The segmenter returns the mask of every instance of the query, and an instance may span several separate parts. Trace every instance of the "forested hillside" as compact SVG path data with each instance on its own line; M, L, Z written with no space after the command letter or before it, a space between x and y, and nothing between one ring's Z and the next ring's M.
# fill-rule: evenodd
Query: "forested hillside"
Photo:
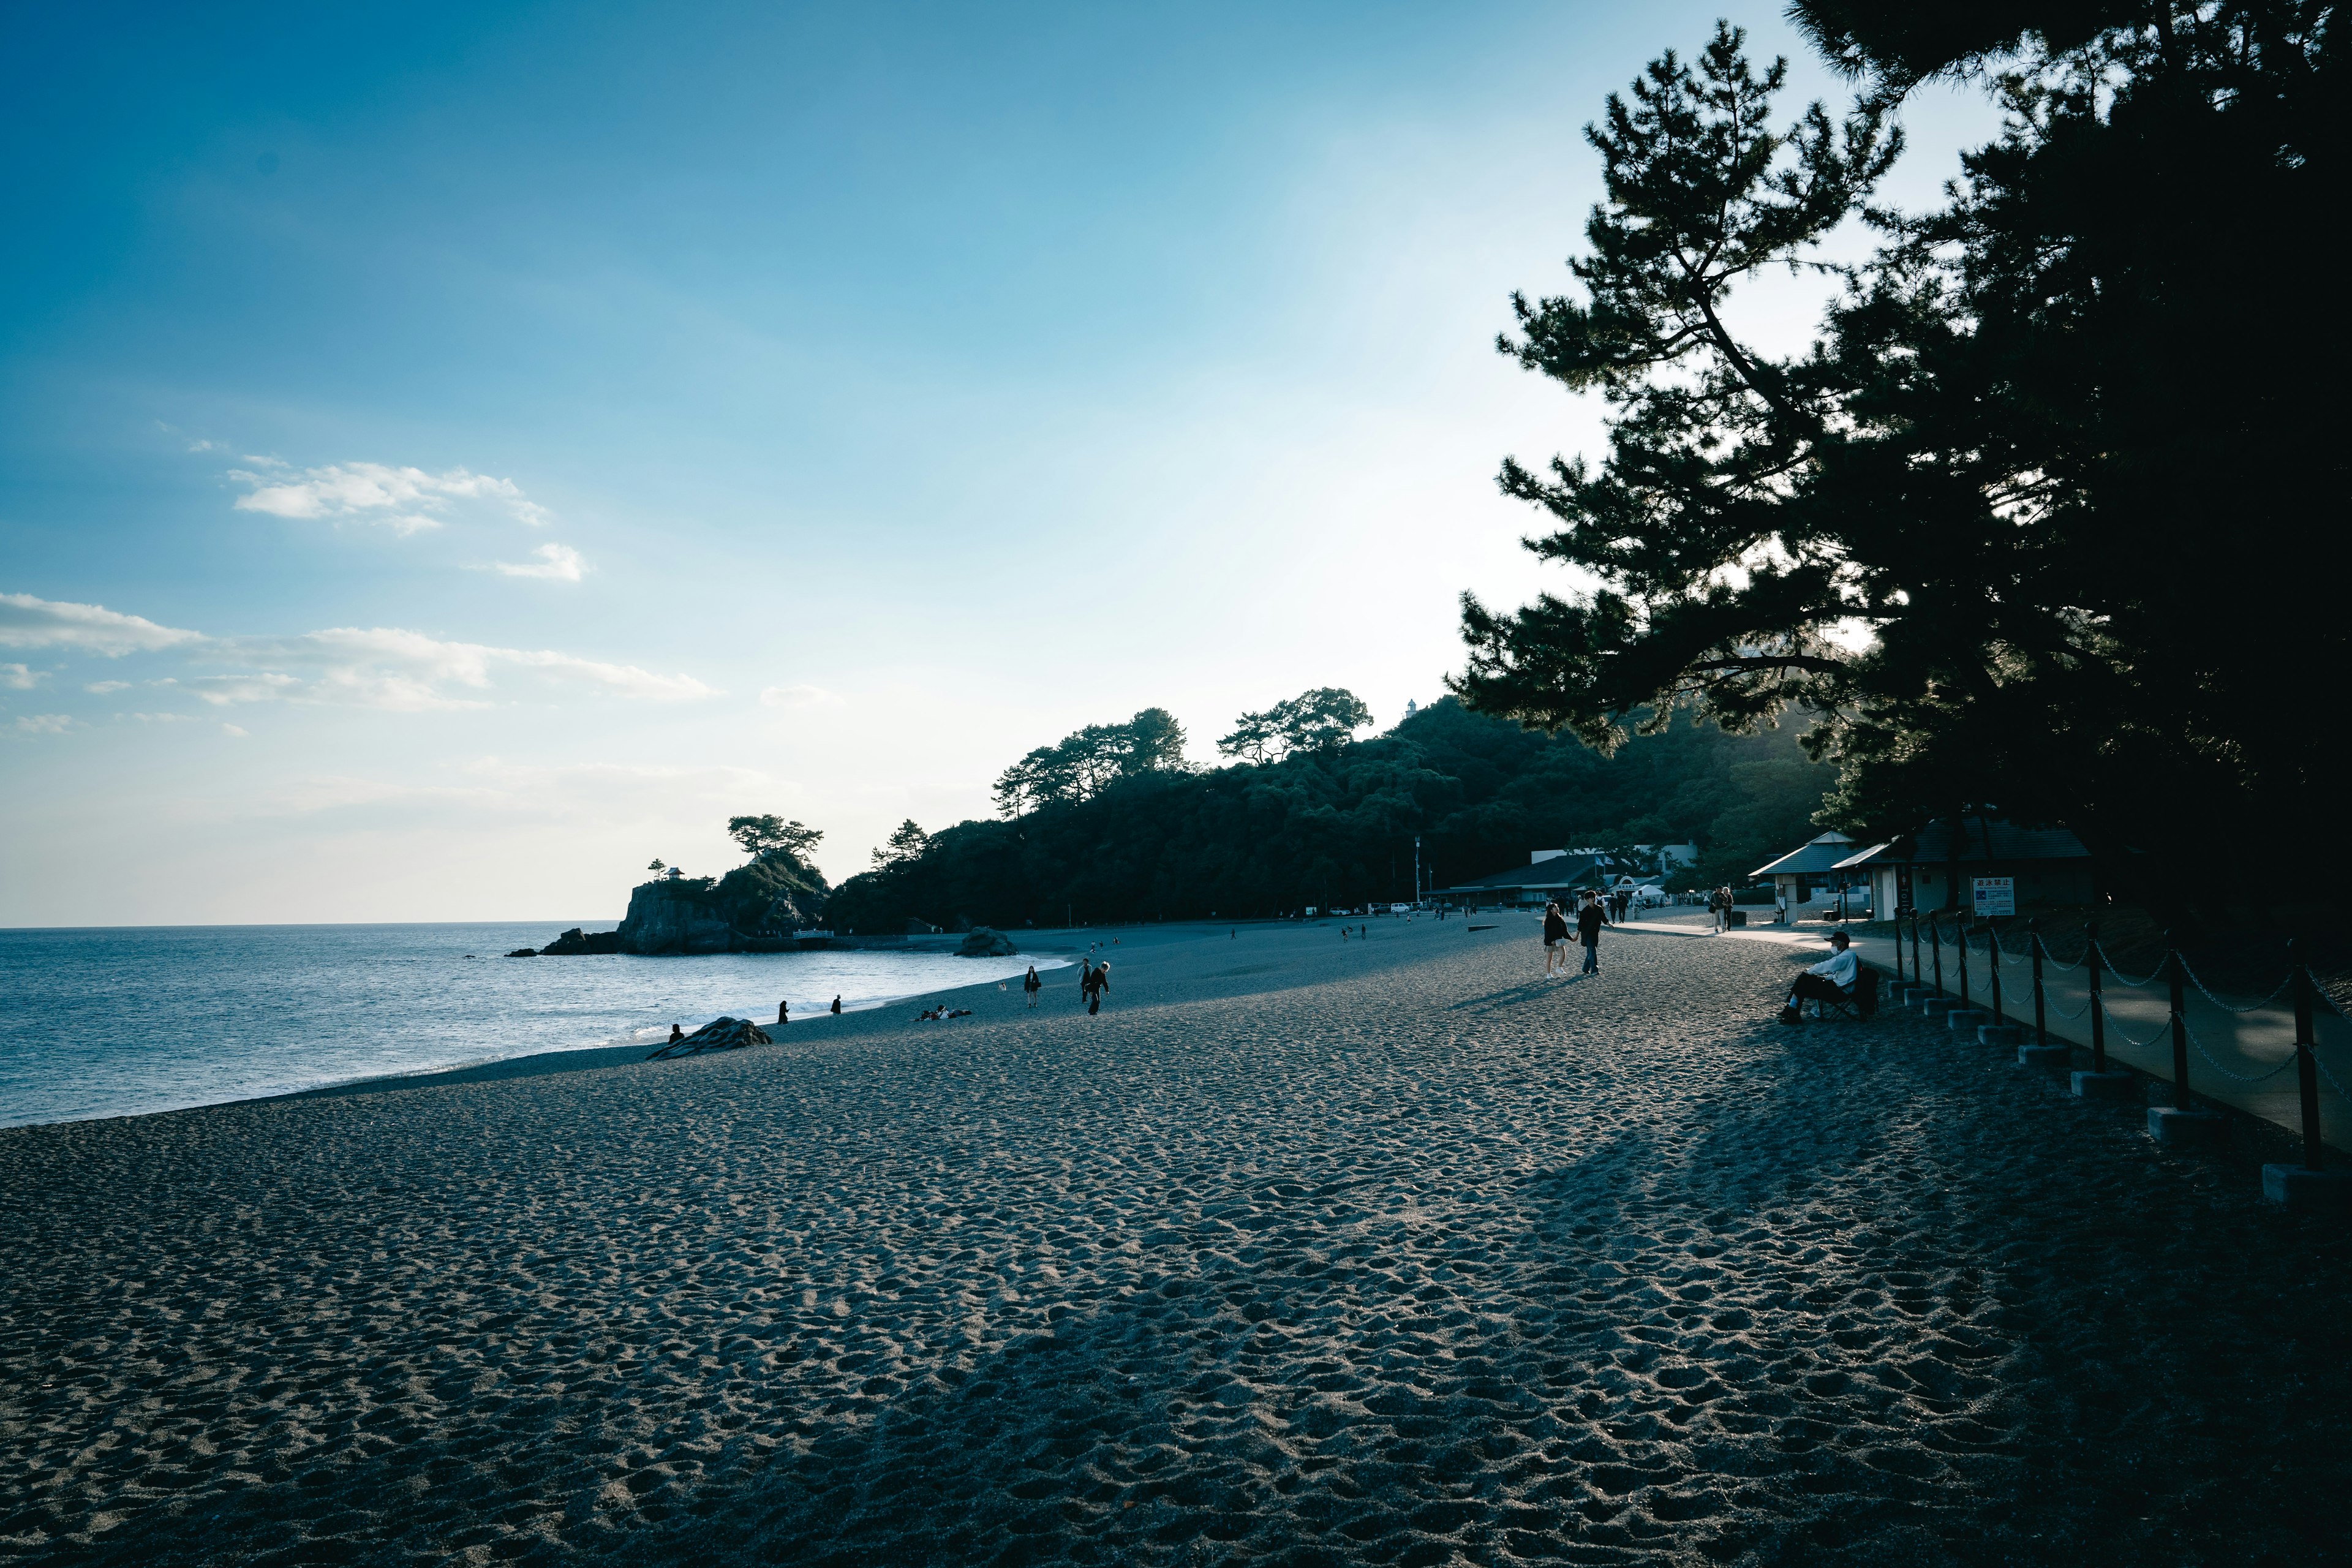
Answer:
M1003 925L1262 915L1301 907L1411 897L1415 835L1422 837L1423 866L1440 887L1525 862L1531 848L1696 841L1706 857L1693 879L1732 880L1818 831L1810 822L1836 775L1802 756L1793 726L1742 736L1687 724L1627 743L1614 757L1471 712L1447 699L1366 742L1295 750L1280 760L1201 772L1153 769L1114 779L1083 798L1049 801L1003 821L970 821L901 841L905 853L877 855L877 869L845 882L828 908L836 930L896 930L907 920Z

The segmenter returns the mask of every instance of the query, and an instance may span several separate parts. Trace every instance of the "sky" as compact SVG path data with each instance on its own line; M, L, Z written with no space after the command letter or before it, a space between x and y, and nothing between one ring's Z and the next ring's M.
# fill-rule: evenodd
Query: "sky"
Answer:
M0 926L616 918L655 856L699 875L736 864L726 817L770 811L824 830L820 868L845 879L902 818L932 829L990 812L992 779L1028 749L1155 704L1175 711L1203 763L1236 716L1318 685L1353 689L1385 728L1460 668L1459 594L1507 604L1575 585L1518 547L1540 520L1496 491L1500 458L1601 450L1601 411L1496 353L1512 291L1560 292L1600 179L1580 129L1660 49L1702 45L1720 7L1655 5L727 5L14 7L0 30ZM1922 205L1993 123L1978 99L1935 89L1906 108L1913 147L1885 194ZM1765 279L1738 306L1756 342L1793 348L1816 308L1802 285ZM1786 109L1842 93L1770 6L1723 12L1795 67Z

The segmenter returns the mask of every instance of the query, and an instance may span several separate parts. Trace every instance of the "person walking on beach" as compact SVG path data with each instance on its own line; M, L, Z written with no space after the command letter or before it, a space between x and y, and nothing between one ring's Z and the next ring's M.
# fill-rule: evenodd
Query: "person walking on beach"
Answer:
M843 1013L841 996L837 994L832 1002L830 1009L832 1014L837 1016Z
M1087 999L1087 1011L1090 1016L1098 1014L1103 994L1108 990L1109 966L1107 963L1094 970L1085 984Z
M1607 923L1606 915L1596 894L1588 891L1578 919L1579 936L1584 951L1580 973L1598 974L1598 938L1602 926Z
M1542 926L1546 978L1566 973L1566 942L1569 928L1557 901L1547 903Z
M1713 930L1715 934L1723 934L1727 928L1727 917L1730 906L1729 891L1727 888L1719 887L1709 893L1708 908L1713 917Z
M788 1024L789 1020L788 1009L789 1005L788 1000L780 1000L776 1023L778 1026L782 1026Z
M1024 988L1028 1007L1033 1010L1037 1006L1038 994L1042 988L1042 982L1034 965L1030 965L1024 981Z

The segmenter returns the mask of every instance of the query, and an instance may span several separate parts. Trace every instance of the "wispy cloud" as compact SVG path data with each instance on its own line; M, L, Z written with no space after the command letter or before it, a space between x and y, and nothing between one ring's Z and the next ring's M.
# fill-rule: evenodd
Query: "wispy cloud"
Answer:
M200 633L167 627L136 616L120 614L94 605L44 600L26 594L0 594L0 647L65 648L110 658L201 642Z
M541 579L576 583L581 581L586 567L583 558L576 550L558 543L551 542L540 545L532 552L535 562L523 563L495 563L492 569L508 576Z
M697 700L718 693L692 676L658 674L636 667L591 659L553 650L530 650L440 639L405 629L341 627L281 639L247 639L220 646L221 654L247 664L279 668L268 673L269 689L242 688L228 700L259 700L273 697L297 701L341 702L399 710L487 707L500 671L530 671L550 681L583 685L614 696L643 700ZM313 671L308 682L284 677L287 668Z
M214 708L261 702L339 703L404 711L483 707L514 699L518 681L560 689L567 687L634 700L690 702L719 694L688 674L666 674L551 649L528 649L446 639L398 627L335 627L291 637L210 637L97 606L0 594L0 647L37 647L111 657L140 651L179 650L203 668L233 667L235 672L154 678L145 684L187 692ZM0 665L0 687L28 690L47 674L23 664ZM91 682L85 689L100 696L130 689L131 681Z
M236 724L224 722L221 726L222 731L229 736L236 738L249 738L249 731Z
M253 468L229 470L228 478L252 488L234 502L236 508L290 519L351 520L390 528L403 535L440 527L453 500L495 503L523 523L536 527L551 520L546 509L528 500L514 481L457 468L435 475L420 468L364 462L332 464L298 471L274 459L247 457Z
M65 714L39 714L17 717L15 721L15 730L20 733L36 734L49 734L61 733L78 725L79 721Z

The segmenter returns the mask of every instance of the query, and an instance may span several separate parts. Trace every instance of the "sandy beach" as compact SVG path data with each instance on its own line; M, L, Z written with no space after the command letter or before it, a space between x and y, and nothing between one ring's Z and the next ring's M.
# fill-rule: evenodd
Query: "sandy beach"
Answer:
M2242 1152L2180 1158L2150 1143L2135 1111L2074 1101L2054 1080L1914 1017L1787 1029L1769 1021L1777 987L1808 955L1768 943L1611 932L1598 978L1545 983L1531 918L1503 916L1495 930L1391 919L1343 944L1337 926L1119 929L1105 1012L1085 1016L1072 970L1054 973L1036 1013L992 984L955 994L973 1017L913 1024L914 1005L793 1024L775 1047L674 1062L544 1061L458 1078L0 1134L0 1559L47 1563L2323 1563L2352 1561L2340 1499L2352 1472L2352 1243L2341 1223L2266 1209Z

